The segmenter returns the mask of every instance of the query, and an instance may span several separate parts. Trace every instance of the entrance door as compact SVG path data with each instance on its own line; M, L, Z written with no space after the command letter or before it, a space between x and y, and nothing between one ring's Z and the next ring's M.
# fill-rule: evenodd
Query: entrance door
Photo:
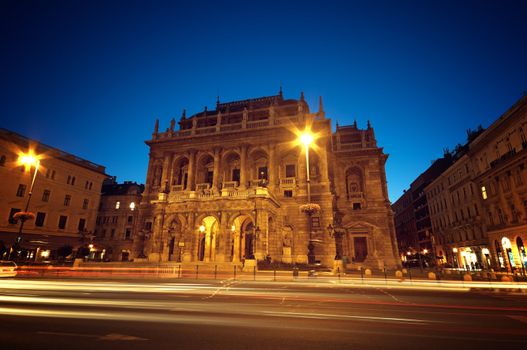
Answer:
M367 238L365 237L354 237L354 261L357 262L363 262L366 258L368 254L367 245Z

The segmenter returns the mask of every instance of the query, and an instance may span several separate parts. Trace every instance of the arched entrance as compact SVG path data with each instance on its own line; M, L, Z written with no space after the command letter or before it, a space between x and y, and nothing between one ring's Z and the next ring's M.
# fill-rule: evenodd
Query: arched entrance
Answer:
M198 228L197 252L196 259L200 261L208 262L216 260L216 250L218 235L219 226L218 221L214 216L207 216L201 220L201 222Z
M231 228L232 237L231 242L231 252L232 262L239 262L246 259L255 259L256 245L256 230L252 218L247 215L242 215L234 218Z

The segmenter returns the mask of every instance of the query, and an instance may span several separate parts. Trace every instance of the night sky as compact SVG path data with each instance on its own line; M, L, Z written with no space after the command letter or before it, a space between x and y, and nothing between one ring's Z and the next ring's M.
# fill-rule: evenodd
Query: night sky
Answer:
M527 91L527 1L286 1L280 2L186 1L179 4L175 1L0 1L0 94L0 125L105 166L108 174L117 176L119 180L145 181L149 150L143 141L150 138L156 117L160 118L160 129L166 128L173 116L178 120L184 107L189 115L201 111L206 105L213 110L217 94L222 102L277 94L282 80L285 98L298 98L302 89L312 110L317 110L318 95L323 95L326 115L341 125L352 123L355 118L361 128L371 119L379 143L390 156L387 164L390 198L394 202L412 180L448 147L465 142L467 128L486 127Z

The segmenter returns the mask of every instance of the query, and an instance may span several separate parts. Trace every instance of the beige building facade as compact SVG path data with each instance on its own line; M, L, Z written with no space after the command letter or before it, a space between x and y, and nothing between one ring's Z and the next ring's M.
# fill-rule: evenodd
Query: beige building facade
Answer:
M56 258L58 249L66 245L76 249L94 232L102 182L107 177L104 167L52 147L37 142L5 129L0 129L0 213L0 240L7 250L3 257L7 258L19 235L20 223L15 217L15 213L25 209L35 168L27 169L19 165L17 161L20 153L33 149L34 153L40 157L40 165L36 176L32 195L28 210L34 214L34 219L25 221L19 247L23 258L38 260L46 260Z
M302 94L300 99L284 99L281 93L273 96L217 104L214 110L205 110L188 117L183 113L176 131L174 119L165 131L160 132L157 121L151 140L145 141L151 150L144 195L140 207L140 226L134 252L135 257L146 256L149 261L158 262L170 261L255 265L257 261L272 261L286 264L315 262L332 267L337 256L351 267L366 266L378 267L398 265L393 219L387 192L385 165L387 157L376 143L373 128L359 129L356 124L338 128L332 132L330 119L326 118L321 99L318 112L312 113ZM306 148L298 142L299 134L308 127L315 136L306 158Z
M485 130L481 132L454 155L457 159L452 166L426 188L427 197L430 204L434 231L438 233L435 246L437 251L444 253L444 262L455 267L467 269L490 268L505 271L527 271L527 257L525 245L527 238L527 177L526 170L527 152L527 96L524 96Z
M527 257L525 245L527 241L527 175L526 171L527 153L527 96L524 96L498 119L482 134L471 144L470 155L474 172L474 181L477 185L483 205L482 215L485 220L490 252L494 260L494 265L497 269L510 271L527 270Z

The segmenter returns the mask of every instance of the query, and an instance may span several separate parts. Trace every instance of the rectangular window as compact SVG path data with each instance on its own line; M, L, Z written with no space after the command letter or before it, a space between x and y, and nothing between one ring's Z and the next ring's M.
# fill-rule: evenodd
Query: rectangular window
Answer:
M120 201L117 201L115 204L115 209L119 209L120 207Z
M284 197L289 197L287 198L293 197L293 191L291 190L284 190Z
M27 186L23 184L19 184L16 194L17 197L24 197L26 189Z
M131 235L132 237L131 233L131 229L129 228L127 228L125 232L125 239L128 240L132 238Z
M295 165L293 164L287 164L285 170L286 174L286 178L295 177L296 177Z
M353 203L353 210L360 210L361 208L361 203Z
M67 180L67 184L69 185L71 181L71 177L72 176L68 175Z
M117 223L118 219L118 216L113 216L112 219L112 223Z
M83 209L88 209L89 201L88 199L84 199L83 204Z
M146 222L145 223L145 230L150 231L152 228L152 222L148 221Z
M69 206L71 202L71 195L65 195L64 202L64 206Z
M19 212L22 210L18 208L11 208L8 220L9 224L15 224L19 221L17 220L15 220L13 216L18 212Z
M128 222L129 224L133 222L133 216L128 216Z
M44 224L44 222L46 214L42 212L37 212L36 218L35 221L35 226L40 227L42 227Z
M58 228L61 229L65 229L67 221L67 216L62 215L59 217L59 221Z
M78 229L80 232L84 231L85 227L86 221L84 218L80 218L82 219L79 219Z
M51 175L51 179L55 179L56 172L54 171L56 170L52 170Z
M115 229L111 229L110 238L113 239L115 235Z
M75 176L73 176L71 181L71 185L75 185L75 180L76 180Z
M44 202L49 202L50 194L50 190L45 190L43 191L42 200Z

